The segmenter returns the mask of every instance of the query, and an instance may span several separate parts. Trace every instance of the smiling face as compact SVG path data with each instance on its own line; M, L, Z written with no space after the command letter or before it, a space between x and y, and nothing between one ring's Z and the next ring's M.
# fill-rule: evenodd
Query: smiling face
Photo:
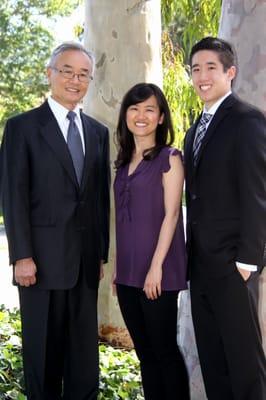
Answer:
M57 56L55 63L52 67L48 67L47 72L48 79L51 87L51 94L53 99L69 110L73 110L85 95L88 88L88 83L79 81L77 76L71 79L65 79L58 70L68 70L72 71L76 74L85 73L91 74L92 68L91 60L84 52L76 50L66 50Z
M153 95L146 100L142 102L129 106L126 113L126 120L127 126L129 130L133 135L135 140L143 138L148 138L152 141L155 141L156 133L157 126L163 122L164 115L160 113L159 106L156 97Z
M235 66L231 66L225 71L223 65L220 60L217 52L210 50L200 50L194 54L191 65L193 86L194 86L196 92L204 103L207 109L208 109L231 90L231 83L236 74L236 70Z

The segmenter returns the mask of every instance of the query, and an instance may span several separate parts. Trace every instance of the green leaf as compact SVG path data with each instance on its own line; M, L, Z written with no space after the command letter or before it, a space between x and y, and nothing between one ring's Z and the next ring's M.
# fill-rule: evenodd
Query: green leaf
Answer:
M59 16L69 15L83 0L2 0L0 3L0 56L1 60L0 67L0 126L2 126L7 118L11 116L24 111L40 104L48 90L45 67L47 63L54 41L52 34L43 25L44 20L48 18L55 18Z

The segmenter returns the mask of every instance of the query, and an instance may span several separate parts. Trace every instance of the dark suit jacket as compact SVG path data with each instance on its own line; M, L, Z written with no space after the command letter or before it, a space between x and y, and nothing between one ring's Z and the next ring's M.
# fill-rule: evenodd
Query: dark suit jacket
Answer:
M109 145L107 128L81 112L86 150L83 176L80 188L75 175L71 156L66 143L55 118L47 102L39 107L12 118L6 124L1 150L2 196L4 217L9 247L10 264L14 264L16 260L32 256L37 266L37 286L49 289L64 289L73 287L77 281L80 264L84 265L89 286L98 287L100 259L107 260L109 237Z
M266 120L262 113L249 105L241 101L235 95L230 95L222 103L215 114L208 128L200 150L197 165L193 166L192 148L198 119L188 132L185 138L185 163L187 214L187 237L189 265L195 249L199 255L207 276L217 277L229 274L235 269L235 261L256 265L262 268L266 263ZM193 236L194 250L191 244L192 232Z

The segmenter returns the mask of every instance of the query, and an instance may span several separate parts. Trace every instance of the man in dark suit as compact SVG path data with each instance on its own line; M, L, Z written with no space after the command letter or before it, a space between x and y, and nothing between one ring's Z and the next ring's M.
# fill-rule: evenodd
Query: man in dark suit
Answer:
M203 39L192 48L190 60L194 88L204 103L203 113L187 133L185 140L186 194L187 202L187 239L191 288L192 314L201 366L208 400L266 400L266 369L257 314L257 295L258 276L266 262L266 121L262 113L242 101L231 93L231 84L236 74L236 61L234 51L230 44L220 39L208 37Z
M22 320L24 373L28 400L73 400L96 399L98 390L97 291L103 263L107 261L109 233L109 152L107 128L81 111L78 105L86 93L93 73L93 56L82 46L75 43L64 43L54 50L47 71L52 95L39 107L10 119L6 124L1 150L3 211L9 247L10 264L14 265L14 279L18 285Z

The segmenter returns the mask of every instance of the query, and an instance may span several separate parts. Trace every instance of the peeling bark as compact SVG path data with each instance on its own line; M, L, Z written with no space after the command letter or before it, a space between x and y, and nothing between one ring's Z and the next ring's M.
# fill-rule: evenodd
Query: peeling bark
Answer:
M116 155L113 140L113 133L116 126L121 99L125 93L133 84L143 81L149 81L162 85L161 49L161 29L160 0L126 0L115 0L115 6L112 0L91 0L86 2L85 46L95 53L96 61L95 77L90 86L89 92L84 105L85 112L106 124L109 128L111 136L110 140L112 165ZM111 244L109 265L105 266L105 279L100 283L99 304L99 333L108 340L128 346L129 338L119 311L116 298L111 295L111 276L113 267L114 247L114 212L112 203L111 228Z
M224 0L223 3L219 35L233 43L236 49L238 55L239 71L236 81L235 90L242 98L260 108L266 113L266 44L266 4L265 0Z

